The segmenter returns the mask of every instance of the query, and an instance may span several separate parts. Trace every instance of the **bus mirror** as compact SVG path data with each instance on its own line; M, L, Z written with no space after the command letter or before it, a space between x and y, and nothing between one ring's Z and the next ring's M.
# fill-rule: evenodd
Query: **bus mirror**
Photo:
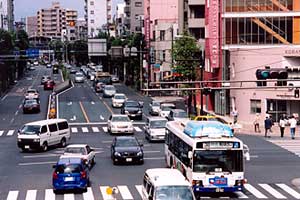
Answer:
M188 157L190 160L193 156L193 153L194 152L190 151L188 153Z
M250 159L250 152L249 148L245 143L243 146L243 153L246 160L249 161Z

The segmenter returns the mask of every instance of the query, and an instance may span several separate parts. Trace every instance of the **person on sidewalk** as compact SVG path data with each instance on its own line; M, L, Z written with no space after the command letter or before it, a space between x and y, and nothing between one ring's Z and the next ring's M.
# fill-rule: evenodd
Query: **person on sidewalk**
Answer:
M292 116L289 120L290 127L290 131L291 137L293 139L295 139L295 130L296 132L297 121L293 115Z
M282 139L284 137L284 133L286 122L286 121L283 116L281 116L279 122L280 131Z
M234 119L234 122L232 123L236 124L237 122L238 114L238 110L234 109L232 112L232 115Z
M260 133L261 132L260 129L259 125L260 121L260 114L258 113L257 112L255 116L254 123L253 121L255 133L259 132Z
M272 119L271 121L270 117L267 116L265 120L264 119L265 131L265 137L269 137L271 136L267 136L269 135L267 134L271 132L272 124Z

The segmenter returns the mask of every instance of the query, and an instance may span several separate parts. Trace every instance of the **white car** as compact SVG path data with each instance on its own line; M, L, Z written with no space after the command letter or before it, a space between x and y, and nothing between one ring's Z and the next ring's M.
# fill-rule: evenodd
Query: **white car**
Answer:
M116 88L112 85L105 85L104 88L103 93L103 97L113 97L116 93Z
M30 89L27 90L25 94L25 99L39 99L39 92L35 89L30 88Z
M126 95L121 93L116 93L112 98L112 107L122 107L125 102L127 99Z
M170 113L171 110L176 108L175 104L171 103L162 103L160 107L159 116L164 117L168 117Z
M94 81L96 76L96 72L95 71L91 71L93 72L90 72L90 80L93 81Z
M162 117L149 117L146 122L146 124L144 128L145 130L145 138L149 140L150 141L157 140L163 140L165 139L165 135L166 129L165 127L167 122L167 119Z
M133 134L134 132L133 124L132 122L127 115L118 114L114 114L109 118L108 123L108 132L111 134L118 133L122 133Z
M85 144L71 144L73 145L68 145L65 149L63 155L60 157L78 157L86 161L87 163L90 167L94 165L95 165L95 152L89 145Z
M78 71L75 75L75 82L78 83L80 82L81 83L85 82L84 81L84 77L83 73L79 72Z

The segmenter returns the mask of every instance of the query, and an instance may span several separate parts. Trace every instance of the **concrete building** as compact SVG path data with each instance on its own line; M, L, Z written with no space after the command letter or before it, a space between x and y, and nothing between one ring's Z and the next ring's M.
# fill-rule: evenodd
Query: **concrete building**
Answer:
M118 5L117 3L116 10L116 17L115 21L116 25L116 35L120 37L121 37L126 34L126 27L124 23L125 23L125 20L126 16L124 10L124 9L126 5L125 3L119 3Z
M86 20L84 19L78 19L75 27L76 29L76 38L80 40L87 40L87 27Z
M66 25L65 29L62 30L63 34L63 36L62 40L65 41L71 41L71 42L76 40L77 39L76 30L76 25L77 21L78 13L76 10L66 9Z
M276 122L281 115L285 115L289 116L293 114L299 116L300 112L299 99L296 88L286 86L292 86L296 87L300 86L300 70L299 72L300 60L300 1L296 0L276 1L227 1L222 7L222 31L224 34L222 42L222 56L220 60L225 70L223 76L230 76L230 80L255 81L248 83L244 83L241 87L252 87L256 89L231 90L228 96L228 106L230 110L238 110L239 115L237 120L246 123L252 123L256 113L261 114L262 121L267 114L271 115ZM258 79L264 80L265 77L269 80L263 84L258 84L254 82ZM283 78L294 79L291 81L279 81ZM263 70L266 76L260 76ZM282 86L288 88L281 88L277 86ZM277 88L267 88L267 86Z
M38 30L37 20L37 16L30 16L26 17L26 23L25 21L26 31L29 37L36 36L37 36Z
M140 32L141 34L143 25L144 6L144 0L125 0L126 5L124 9L125 15L126 13L126 18L124 19L124 23L129 34Z
M88 36L89 38L93 38L97 36L100 30L101 31L106 31L107 27L107 17L108 19L107 13L107 9L108 1L106 0L86 0L86 5L85 7L87 24L88 28Z
M112 7L112 0L107 0L107 7L106 5L107 9L107 23L112 24L113 22Z
M38 24L38 35L41 36L45 36L53 38L61 39L62 37L62 33L63 29L66 29L66 10L63 8L61 8L59 2L53 2L51 8L48 8L42 9L37 12Z
M13 31L14 29L14 1L12 0L0 0L0 28L10 31Z

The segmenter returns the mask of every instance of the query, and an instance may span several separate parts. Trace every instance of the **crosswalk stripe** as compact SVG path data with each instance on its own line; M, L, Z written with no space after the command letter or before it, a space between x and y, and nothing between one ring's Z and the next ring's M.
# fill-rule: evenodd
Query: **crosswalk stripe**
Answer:
M135 185L136 188L140 196L143 197L142 189L142 185Z
M45 200L55 200L55 195L53 191L53 189L46 189L45 192Z
M9 191L7 198L7 200L17 200L19 192L20 191Z
M99 127L92 127L93 132L100 132L98 128Z
M7 134L7 136L12 136L14 134L15 130L9 130Z
M102 127L102 128L104 132L108 132L108 128L106 127Z
M286 197L284 196L276 190L269 185L267 184L257 184L260 186L265 190L271 194L273 196L278 199L286 199Z
M86 127L82 127L82 132L87 133L88 132L88 128Z
M276 185L285 191L292 196L297 199L300 199L300 194L296 191L287 185L285 184L276 184Z
M78 131L79 130L75 127L72 127L71 130L72 133L77 133Z
M263 199L267 199L267 197L254 187L250 184L245 184L244 186L247 190L258 198Z
M133 197L130 192L127 186L118 186L118 189L121 195L124 200L133 200Z
M135 131L139 132L143 132L142 131L139 127L134 126Z
M244 192L238 191L236 192L235 193L239 199L248 199L248 196L243 193Z
M2 136L4 132L5 131L0 131L0 136Z
M25 200L35 200L37 195L37 190L28 190L26 194L26 196Z
M87 190L87 192L83 193L83 199L86 200L94 200L94 197L93 192L91 187L88 187Z
M75 198L74 194L64 194L64 200L75 200Z
M112 196L107 194L106 192L106 188L107 190L108 186L100 186L100 190L103 198L103 200L113 200L113 197Z

